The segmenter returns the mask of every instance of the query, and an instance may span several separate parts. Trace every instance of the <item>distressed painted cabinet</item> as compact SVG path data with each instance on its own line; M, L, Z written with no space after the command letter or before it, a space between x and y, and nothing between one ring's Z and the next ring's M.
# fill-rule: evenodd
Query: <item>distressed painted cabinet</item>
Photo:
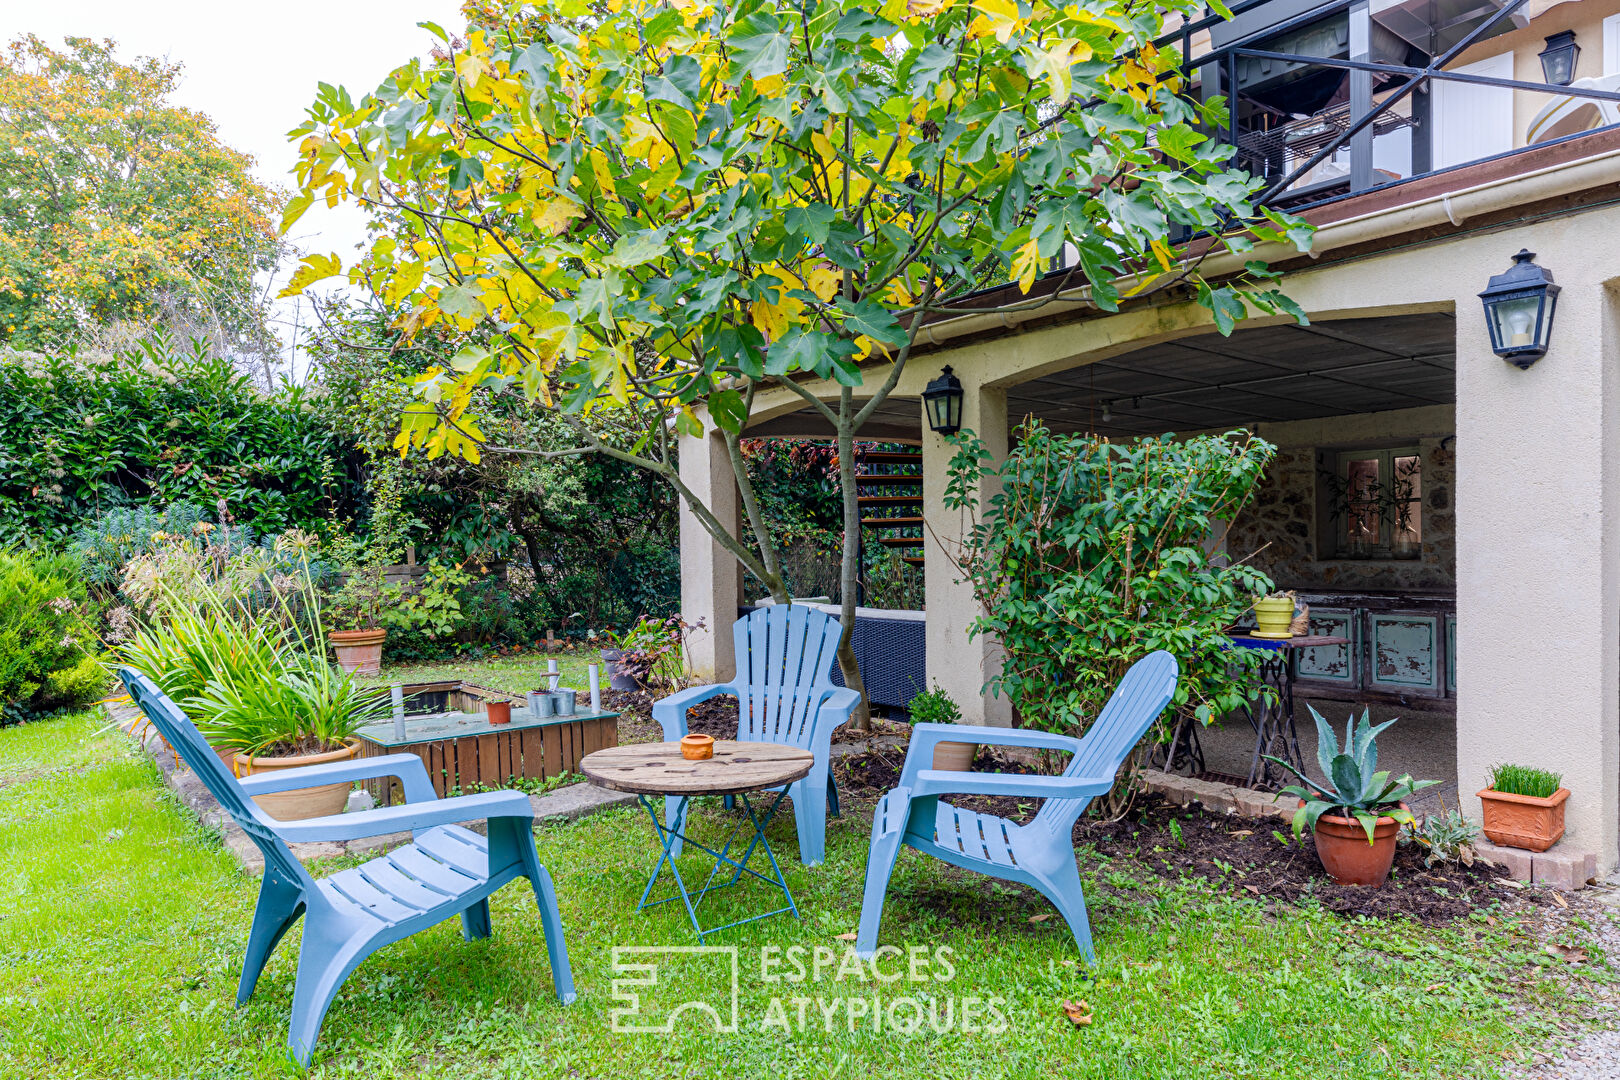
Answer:
M1304 650L1298 657L1297 686L1302 693L1319 697L1400 704L1422 701L1427 708L1454 708L1455 602L1451 597L1433 594L1331 593L1300 593L1301 599L1311 607L1311 632L1350 638L1351 645Z

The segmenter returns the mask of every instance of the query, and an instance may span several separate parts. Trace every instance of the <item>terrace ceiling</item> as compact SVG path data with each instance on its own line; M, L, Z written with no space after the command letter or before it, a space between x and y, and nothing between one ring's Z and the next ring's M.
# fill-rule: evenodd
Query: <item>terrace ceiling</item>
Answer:
M1455 322L1449 312L1322 322L1301 328L1292 324L1240 330L1230 337L1208 334L1161 343L1009 388L1009 419L1015 424L1031 414L1058 431L1095 430L1105 435L1121 436L1206 430L1452 403L1455 399ZM920 412L917 400L894 398L877 411L861 437L915 441L920 437ZM805 410L751 429L751 434L825 436L828 428L811 410Z

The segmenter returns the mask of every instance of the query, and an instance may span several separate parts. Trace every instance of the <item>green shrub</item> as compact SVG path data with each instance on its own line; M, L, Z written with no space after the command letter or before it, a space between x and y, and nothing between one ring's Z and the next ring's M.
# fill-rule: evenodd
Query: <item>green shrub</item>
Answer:
M111 676L107 668L97 657L86 654L74 666L53 671L47 675L42 693L45 705L55 707L81 703L97 699L105 694L111 682Z
M0 545L65 541L83 523L122 507L185 501L210 508L223 498L238 516L264 533L314 525L325 517L342 447L303 389L285 387L265 393L227 357L210 355L204 347L182 351L160 336L114 357L0 353Z
M1538 798L1549 798L1558 791L1562 783L1561 774L1538 768L1509 764L1500 764L1492 767L1490 788L1498 792Z
M88 599L77 559L66 555L22 551L0 552L0 704L28 708L47 708L77 704L94 698L101 688L81 665L95 663L96 637L88 611Z
M959 707L949 695L937 685L933 689L924 691L915 696L906 707L912 724L932 723L955 724L961 721L962 715Z
M1230 521L1248 502L1276 448L1244 431L1179 439L1169 435L1117 442L1084 434L1055 434L1036 421L1021 428L1015 448L999 466L971 431L958 436L947 483L946 506L969 512L974 524L957 560L983 608L969 632L994 638L1005 648L1006 661L987 689L1009 697L1027 726L1068 734L1081 734L1098 714L1130 664L1156 649L1168 650L1181 666L1174 704L1205 723L1250 703L1260 689L1258 652L1232 648L1224 629L1273 584L1235 551L1230 559L1213 557L1206 547L1212 521ZM993 476L1002 489L981 509L977 492Z

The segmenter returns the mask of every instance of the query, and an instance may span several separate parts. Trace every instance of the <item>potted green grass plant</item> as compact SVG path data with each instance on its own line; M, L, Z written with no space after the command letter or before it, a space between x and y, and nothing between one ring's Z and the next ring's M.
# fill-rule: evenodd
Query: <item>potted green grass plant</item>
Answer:
M1308 827L1312 830L1319 858L1330 877L1339 884L1379 886L1386 880L1393 863L1400 826L1412 824L1414 819L1404 800L1419 790L1435 785L1438 781L1413 781L1409 774L1391 781L1389 772L1377 770L1377 736L1397 721L1372 726L1368 709L1358 723L1352 714L1347 722L1342 753L1332 728L1313 707L1309 707L1318 731L1318 761L1324 779L1314 780L1285 760L1267 755L1268 759L1297 776L1302 783L1283 788L1278 797L1295 796L1301 803L1292 823L1296 837Z
M1559 841L1564 833L1565 804L1571 792L1561 784L1561 775L1542 769L1511 764L1493 766L1489 787L1477 793L1483 804L1483 831L1493 843L1534 851L1545 851Z
M912 698L907 707L912 724L934 723L939 724L958 724L962 717L960 709L951 697L936 684L933 689L923 691ZM978 747L977 743L954 741L944 741L936 744L932 764L932 769L946 771L971 771Z

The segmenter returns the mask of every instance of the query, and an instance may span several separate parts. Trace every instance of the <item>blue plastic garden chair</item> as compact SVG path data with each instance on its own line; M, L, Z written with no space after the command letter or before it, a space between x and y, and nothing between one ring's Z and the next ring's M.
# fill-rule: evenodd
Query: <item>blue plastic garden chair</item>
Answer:
M874 955L889 879L902 843L961 867L1034 887L1050 900L1066 920L1084 957L1094 961L1088 918L1072 842L1073 825L1092 797L1109 791L1120 765L1173 697L1179 665L1168 652L1157 651L1134 663L1084 738L992 727L923 724L914 727L899 785L884 796L875 810L856 952L865 959ZM1073 758L1061 776L1049 776L938 771L930 768L936 743L949 740L1072 752ZM1033 822L1022 826L999 817L962 810L939 798L943 794L992 795L1045 799Z
M860 698L858 692L832 684L831 674L842 629L838 619L803 605L773 605L759 608L734 624L733 632L738 674L733 682L688 688L654 704L653 713L667 740L677 740L687 735L687 711L693 706L719 694L735 694L739 703L738 741L775 743L809 750L816 760L810 774L787 787L795 814L802 864L813 865L823 862L826 813L839 814L836 787L829 773L831 732L849 719ZM672 823L677 799L666 799L666 823ZM680 854L679 839L671 854Z
M526 876L535 890L557 995L565 1005L576 998L553 884L538 858L532 834L532 808L526 795L511 790L439 800L420 757L399 754L286 770L239 780L231 775L188 718L147 678L125 667L118 673L137 705L264 855L264 873L238 990L238 1005L248 1001L270 953L301 913L305 918L288 1038L290 1053L302 1065L307 1065L328 1007L347 976L372 952L459 914L468 941L491 934L488 897L507 882ZM250 796L333 782L386 777L399 778L407 801L404 805L299 821L278 821L263 813ZM411 830L415 840L367 863L316 881L290 852L288 842L341 841ZM488 820L487 838L456 823Z

